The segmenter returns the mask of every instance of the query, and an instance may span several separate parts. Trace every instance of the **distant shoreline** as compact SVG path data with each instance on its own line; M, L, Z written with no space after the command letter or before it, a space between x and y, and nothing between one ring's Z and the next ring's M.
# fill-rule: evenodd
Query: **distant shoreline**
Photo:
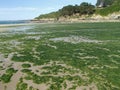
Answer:
M79 19L75 18L73 19L68 19L62 20L58 21L60 20L57 21L53 19L44 19L38 20L32 19L34 20L28 20L30 21L25 23L21 23L7 24L0 24L0 28L5 28L11 26L9 27L13 26L11 27L18 26L22 26L36 24L43 24L56 23L91 23L104 22L120 22L119 18L118 20L113 19L109 20L99 19L88 19L90 20L84 19Z
M30 23L26 23L16 24L0 24L0 27L13 26L20 26L32 24L31 21Z
M82 23L87 22L85 23L89 22L87 23L94 22L92 23L97 22L120 22L119 18L118 20L116 19L80 19L76 18L66 19L60 20L56 20L53 18L51 19L38 19L40 20L35 19L31 20L31 22L36 23Z
M0 24L17 24L28 23L30 21L28 20L2 20L1 22L0 20Z

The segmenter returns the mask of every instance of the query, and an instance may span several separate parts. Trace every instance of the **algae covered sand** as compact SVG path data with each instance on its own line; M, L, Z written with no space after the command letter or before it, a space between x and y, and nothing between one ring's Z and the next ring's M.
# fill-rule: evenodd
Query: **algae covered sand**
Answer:
M120 33L120 22L105 22L103 23L80 23L58 24L34 24L18 26L13 26L12 29L5 31L6 32L1 31L0 34L0 90L120 90ZM8 28L10 27L5 27Z

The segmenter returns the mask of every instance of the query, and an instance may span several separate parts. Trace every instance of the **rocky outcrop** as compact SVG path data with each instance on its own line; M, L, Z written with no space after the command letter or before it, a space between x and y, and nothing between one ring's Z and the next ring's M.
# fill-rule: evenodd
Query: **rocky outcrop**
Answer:
M96 3L97 7L103 7L104 5L104 1L102 0L97 0L97 5Z
M71 16L65 17L59 17L59 19L51 18L36 19L32 20L31 21L35 23L49 23L62 22L100 22L109 21L107 22L112 21L116 21L120 22L120 11L118 12L117 12L110 14L106 16L102 16L100 15L94 14L90 16L89 15L85 15L74 17L69 17Z
M97 0L96 6L99 7L105 7L113 4L115 0Z
M115 12L106 16L103 16L94 14L91 18L95 19L96 20L120 20L120 12Z

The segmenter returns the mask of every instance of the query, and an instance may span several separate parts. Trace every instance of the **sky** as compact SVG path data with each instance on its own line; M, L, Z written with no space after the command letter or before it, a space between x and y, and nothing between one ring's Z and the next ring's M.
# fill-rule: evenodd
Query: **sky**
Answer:
M40 15L41 14L45 14L53 11L57 11L58 10L64 6L69 5L73 5L78 4L79 6L81 2L87 2L93 4L94 6L97 1L98 0L0 0L0 20L23 20L32 19Z

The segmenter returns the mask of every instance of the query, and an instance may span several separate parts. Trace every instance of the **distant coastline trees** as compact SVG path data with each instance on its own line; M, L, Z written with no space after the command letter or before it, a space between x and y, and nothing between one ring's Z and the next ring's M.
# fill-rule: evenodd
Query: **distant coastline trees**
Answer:
M47 14L40 15L40 16L35 19L44 18L57 18L63 16L64 17L71 16L76 14L83 15L90 15L94 13L95 11L95 6L86 2L84 2L79 5L73 5L75 6L71 5L65 6L61 9L55 12L54 12Z
M95 6L90 4L86 2L81 3L80 5L76 5L74 6L70 5L66 6L59 10L61 16L70 16L75 14L84 15L88 14L89 15L94 13L95 11Z

